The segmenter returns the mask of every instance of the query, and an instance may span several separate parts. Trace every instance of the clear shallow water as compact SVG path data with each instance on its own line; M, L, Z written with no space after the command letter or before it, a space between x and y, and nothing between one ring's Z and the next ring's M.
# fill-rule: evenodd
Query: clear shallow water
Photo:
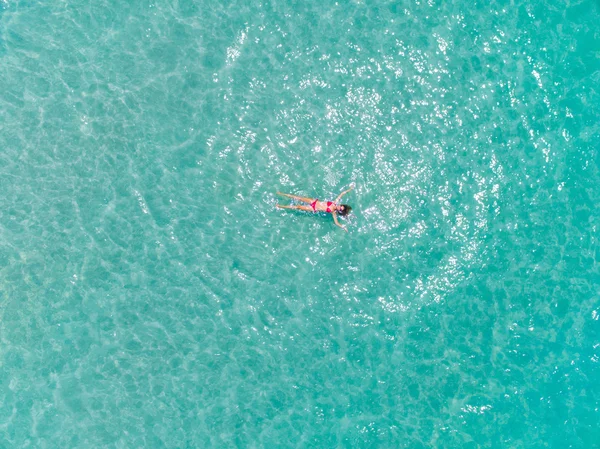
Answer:
M598 2L452 2L257 3L171 2L53 2L43 5L8 0L0 8L0 447L349 447L598 447L600 327L598 217L600 175L598 168L600 45ZM347 235L326 217L275 211L277 189L330 199L353 181L358 187L346 197L354 209Z

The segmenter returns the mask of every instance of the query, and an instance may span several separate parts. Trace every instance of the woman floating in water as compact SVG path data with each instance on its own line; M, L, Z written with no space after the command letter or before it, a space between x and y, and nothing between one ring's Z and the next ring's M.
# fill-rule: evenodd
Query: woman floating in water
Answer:
M351 210L351 206L344 204L338 204L343 195L351 191L354 187L353 185L351 188L341 193L334 202L328 201L321 201L317 199L299 196L278 192L277 194L310 204L308 206L304 205L283 205L277 204L277 208L292 209L313 212L326 212L332 214L335 224L347 232L347 229L338 222L337 215L346 216Z

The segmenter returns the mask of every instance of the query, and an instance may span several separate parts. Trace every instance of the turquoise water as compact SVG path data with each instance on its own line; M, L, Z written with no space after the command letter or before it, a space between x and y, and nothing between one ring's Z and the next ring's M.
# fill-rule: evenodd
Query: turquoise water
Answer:
M353 448L600 447L600 247L598 243L600 192L600 3L596 1L469 2L413 1L230 2L188 1L1 1L0 9L0 447L5 448ZM326 216L276 210L277 190L328 199L354 183L357 188L345 197L354 210L345 234Z

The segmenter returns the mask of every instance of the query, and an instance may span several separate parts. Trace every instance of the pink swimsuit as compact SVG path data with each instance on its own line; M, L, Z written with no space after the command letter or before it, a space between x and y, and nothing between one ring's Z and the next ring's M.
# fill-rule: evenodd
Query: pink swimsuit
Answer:
M330 201L327 202L327 207L326 212L331 213L332 211L331 206L335 204L334 203ZM318 199L316 199L310 204L314 212L315 211L316 213L316 205L318 201Z

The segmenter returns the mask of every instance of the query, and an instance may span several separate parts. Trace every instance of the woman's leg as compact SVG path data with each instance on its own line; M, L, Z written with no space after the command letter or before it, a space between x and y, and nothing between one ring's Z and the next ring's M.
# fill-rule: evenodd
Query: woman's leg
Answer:
M302 197L294 195L283 193L281 192L277 192L277 194L284 196L311 204L316 199L306 197Z
M312 207L308 206L300 205L284 205L276 204L277 208L288 209L302 210L303 211L313 212L313 211Z

